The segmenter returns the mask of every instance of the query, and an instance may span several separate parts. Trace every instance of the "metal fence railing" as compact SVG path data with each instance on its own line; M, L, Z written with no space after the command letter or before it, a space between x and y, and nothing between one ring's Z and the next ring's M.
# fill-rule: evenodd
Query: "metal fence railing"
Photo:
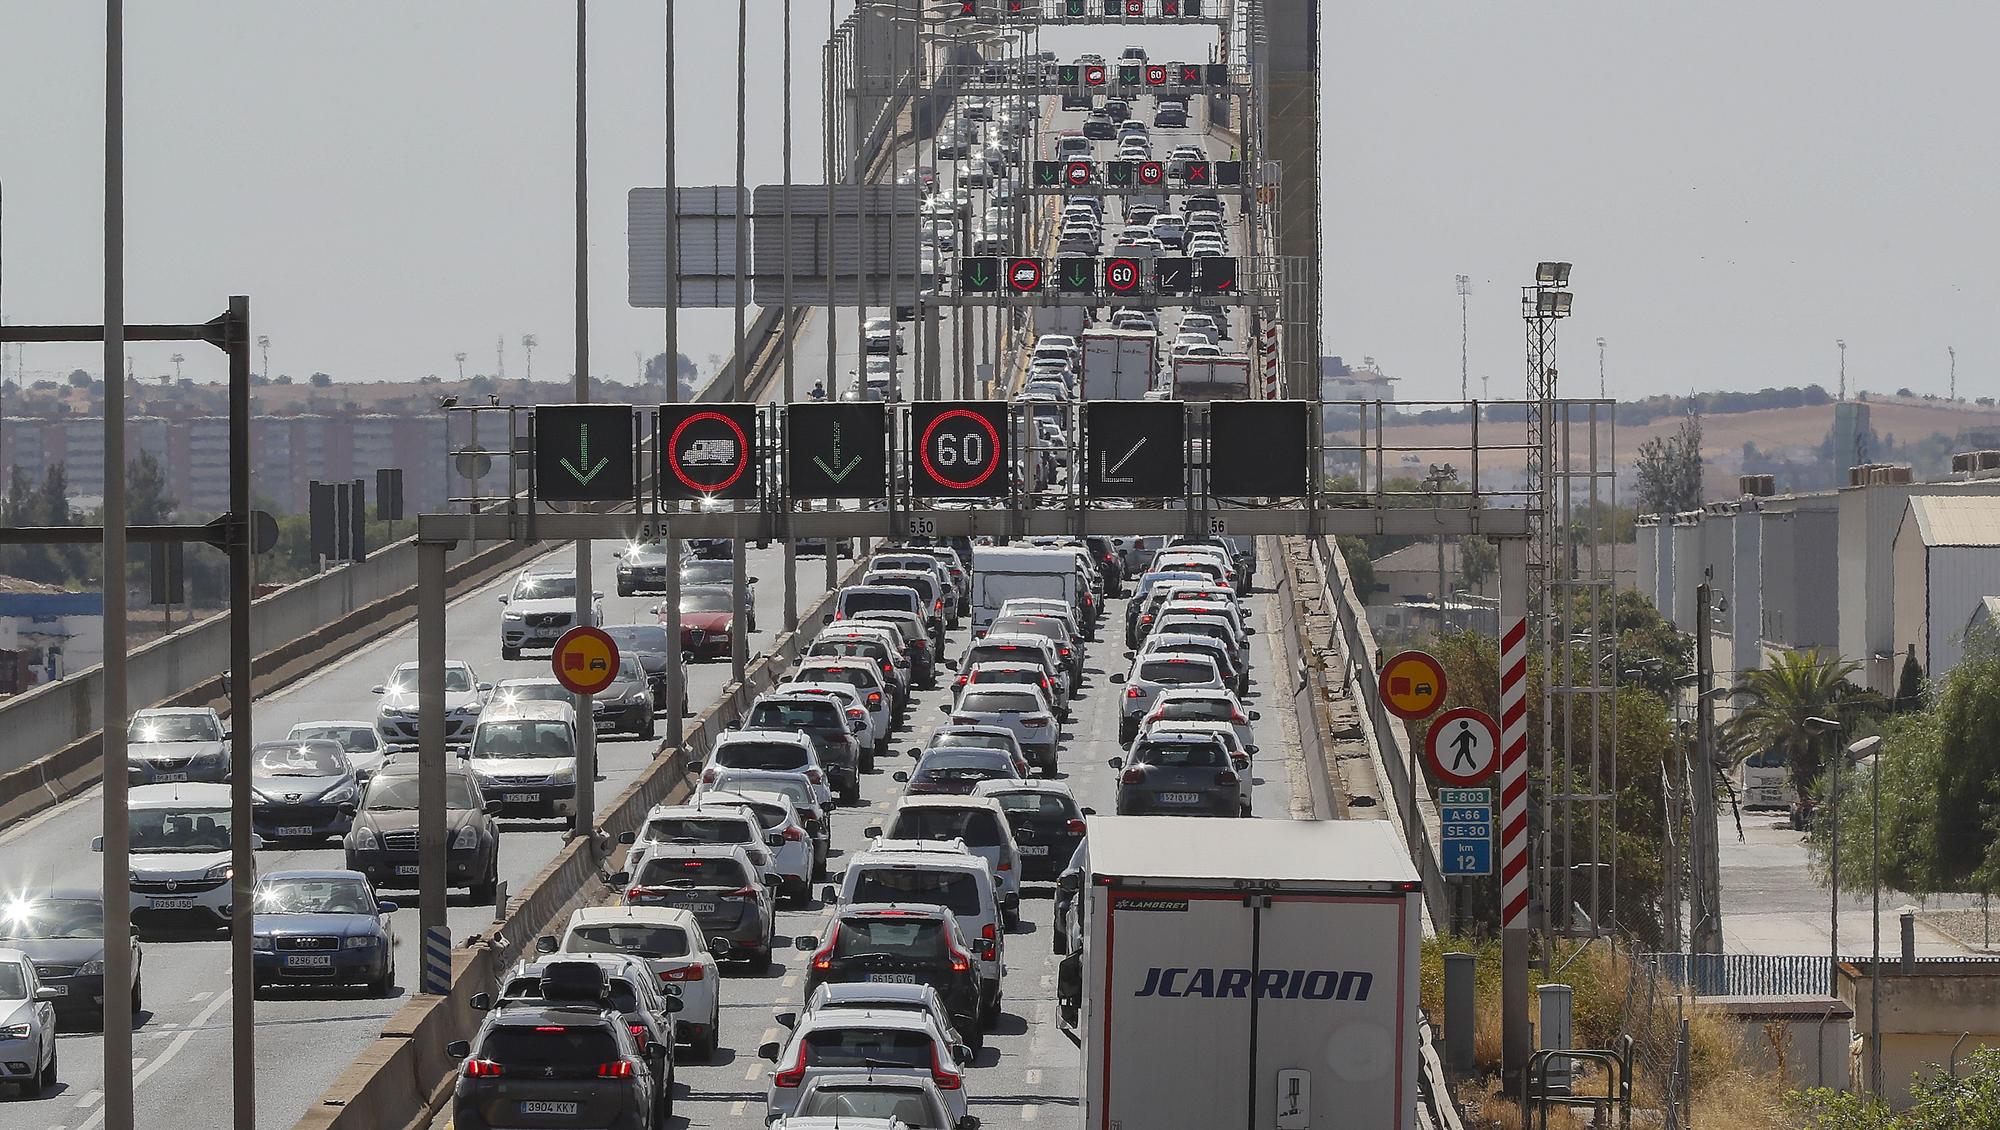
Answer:
M1739 996L1758 997L1827 995L1830 984L1830 959L1825 955L1695 954L1676 952L1652 952L1639 954L1640 962L1677 986L1690 990L1696 996Z

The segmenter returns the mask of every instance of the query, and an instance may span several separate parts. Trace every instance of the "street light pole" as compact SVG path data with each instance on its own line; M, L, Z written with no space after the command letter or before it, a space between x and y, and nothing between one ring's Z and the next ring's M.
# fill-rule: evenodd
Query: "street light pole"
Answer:
M1836 737L1842 725L1836 720L1814 716L1805 720L1806 729L1815 734L1834 734L1833 754L1828 802L1832 824L1831 830L1830 865L1831 891L1829 917L1830 935L1829 996L1838 996L1839 945L1838 906L1840 886L1840 836L1839 831L1840 763L1846 756Z
M1880 1027L1880 982L1881 948L1880 925L1880 781L1883 739L1878 735L1859 740L1848 747L1847 754L1856 758L1872 757L1870 776L1871 800L1871 850L1870 873L1871 897L1871 928L1869 1078L1870 1093L1879 1098L1882 1090Z
M575 0L574 271L574 394L578 404L590 401L588 293L587 118L587 79L586 0ZM575 778L575 817L572 834L589 838L594 826L594 788L597 764L592 696L576 695L575 707L582 724L578 727ZM594 625L594 580L590 539L578 539L575 544L575 582L574 625Z

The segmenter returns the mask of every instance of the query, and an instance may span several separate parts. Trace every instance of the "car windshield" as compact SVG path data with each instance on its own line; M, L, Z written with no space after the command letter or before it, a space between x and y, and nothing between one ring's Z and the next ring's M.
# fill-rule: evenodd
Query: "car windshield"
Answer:
M999 643L983 643L970 647L961 665L968 668L987 663L1018 663L1027 662L1041 665L1045 657L1039 648L1025 644Z
M801 1118L847 1118L892 1120L912 1130L947 1130L946 1118L924 1092L915 1089L897 1088L881 1083L872 1083L862 1086L815 1089L800 1104L797 1116Z
M180 809L179 808L134 808L130 813L130 849L135 852L156 853L201 853L227 851L231 846L231 812L229 807Z
M657 817L648 822L643 839L655 842L721 844L756 843L762 838L752 833L748 820L740 816L718 814L710 816L671 816Z
M804 1062L811 1067L898 1067L930 1069L934 1053L931 1037L922 1031L855 1027L816 1029L805 1036Z
M577 926L571 930L565 945L567 952L595 952L624 953L654 959L686 957L691 954L691 943L687 932L682 927L636 923L599 923Z
M614 641L622 652L669 653L667 635L664 628L636 625L611 627L603 629Z
M27 996L25 971L19 962L0 962L0 1000L25 1000Z
M934 749L956 748L987 749L1012 753L1014 746L1009 735L963 730L934 733L929 746Z
M886 648L881 642L849 639L817 640L809 654L817 655L845 657L880 658L886 655Z
M253 774L260 776L290 776L311 777L340 775L348 770L344 752L331 745L312 742L295 741L260 745L253 750Z
M601 1025L562 1026L558 1025L504 1025L490 1029L477 1052L477 1058L511 1067L528 1068L590 1068L623 1059L618 1043L609 1030Z
M1077 816L1073 802L1058 794L1034 791L1023 791L997 794L994 798L1009 815L1021 815L1064 820Z
M287 737L298 740L319 739L334 741L349 753L372 752L380 748L379 736L372 726L350 725L302 725L293 727Z
M477 759L563 758L574 755L568 724L553 720L502 720L480 723L467 756Z
M133 719L128 729L128 742L176 742L221 741L222 734L213 717L207 714L178 714L174 715L141 715Z
M717 588L703 588L701 589L684 589L681 595L680 606L682 614L693 613L726 613L731 609L730 591Z
M94 899L74 899L50 898L21 903L0 917L0 938L26 940L68 938L101 938L105 937L103 903Z
M996 690L971 690L963 695L955 710L966 713L1039 713L1043 708L1037 696L1031 693Z
M537 701L570 702L573 694L554 680L518 682L505 685L498 695L502 704Z
M842 666L827 666L801 665L793 677L793 681L844 684L858 688L871 686L874 680L857 668Z
M391 693L406 695L417 694L419 676L417 668L413 663L397 667L393 675L388 688ZM463 666L447 665L444 670L444 688L447 693L464 693L474 690L474 683L470 669Z
M983 909L978 884L972 873L964 870L915 867L867 867L859 869L850 902L925 903L943 906L964 918L980 918Z
M640 1011L640 1006L635 988L629 980L615 977L605 979L606 998L609 1008L622 1014L631 1014ZM508 982L501 992L501 998L506 1001L515 1002L544 1000L541 975L519 976Z
M1165 659L1146 662L1140 666L1139 680L1156 684L1186 684L1211 682L1215 680L1215 671L1211 664L1188 659Z
M843 919L839 925L834 951L835 957L856 957L866 955L884 955L909 958L928 959L944 956L946 947L942 922L937 919L908 915L893 917L857 917Z
M931 839L935 840L962 839L971 847L996 847L1001 843L999 822L990 810L968 806L934 807L933 806L903 807L895 816L889 837L901 840Z
M713 756L718 765L741 769L788 771L806 768L810 758L805 748L791 743L740 741L725 744L717 748Z
M529 575L519 579L513 591L512 599L544 600L549 599L574 598L578 589L575 576L557 575Z
M345 913L366 914L375 912L375 905L366 881L358 878L330 877L326 878L276 877L260 885L256 897L256 911L267 913L331 914Z
M1217 744L1209 742L1168 742L1150 741L1141 743L1132 754L1133 761L1166 768L1223 768L1227 766L1227 756Z
M383 777L378 775L369 784L362 808L369 811L416 810L418 806L418 778L414 776ZM448 774L445 778L445 799L447 808L453 810L477 809L480 805L470 778L462 775Z
M715 887L738 888L751 885L741 862L732 857L667 857L648 859L637 878L637 885L643 887Z
M1220 721L1227 722L1234 720L1235 710L1228 701L1220 699L1170 699L1161 703L1161 717L1168 720Z
M812 728L842 727L840 709L829 702L762 702L754 705L746 725L762 729L802 730Z
M733 582L733 561L690 561L682 565L681 577L684 584L728 584Z

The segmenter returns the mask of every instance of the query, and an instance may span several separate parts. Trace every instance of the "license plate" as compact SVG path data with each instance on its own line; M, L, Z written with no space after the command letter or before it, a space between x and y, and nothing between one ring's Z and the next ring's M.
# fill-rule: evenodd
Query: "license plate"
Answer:
M917 977L913 974L883 973L871 973L864 976L865 981L875 983L915 984Z
M537 793L512 792L503 794L503 803L517 804L534 803L540 799Z
M417 875L419 872L418 864L410 863L408 864L395 864L392 872L397 875Z
M310 826L287 826L276 829L279 837L302 837L312 835L316 829Z
M599 720L594 723L594 730L600 733L612 732L617 726L614 722L606 720Z
M41 987L52 996L67 996L69 992L69 985L53 984L43 982Z
M332 966L332 958L330 954L291 954L285 956L284 961L285 966L293 968L323 968Z
M1160 802L1168 804L1194 804L1200 802L1200 794L1191 792L1162 792L1157 795Z
M176 772L158 772L154 774L153 780L157 783L164 783L185 782L189 780L189 774L183 770Z
M1050 849L1048 845L1020 845L1018 849L1023 856L1048 856Z
M196 901L191 897L155 897L150 900L150 908L157 910L178 910L191 909Z
M709 901L708 903L690 903L682 904L681 908L692 914L698 915L715 913L718 905Z
M579 1113L579 1103L574 1101L525 1100L520 1103L521 1113L533 1115L575 1115Z

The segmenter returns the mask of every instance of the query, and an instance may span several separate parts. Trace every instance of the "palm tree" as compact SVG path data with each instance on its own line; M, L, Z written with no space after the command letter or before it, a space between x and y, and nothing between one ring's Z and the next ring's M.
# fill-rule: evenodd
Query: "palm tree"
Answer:
M1804 797L1821 770L1823 758L1818 738L1807 725L1808 718L1832 716L1841 701L1859 692L1845 681L1860 665L1816 648L1781 651L1769 667L1745 671L1735 691L1751 699L1726 726L1723 739L1738 758L1767 749L1785 752L1797 792Z

